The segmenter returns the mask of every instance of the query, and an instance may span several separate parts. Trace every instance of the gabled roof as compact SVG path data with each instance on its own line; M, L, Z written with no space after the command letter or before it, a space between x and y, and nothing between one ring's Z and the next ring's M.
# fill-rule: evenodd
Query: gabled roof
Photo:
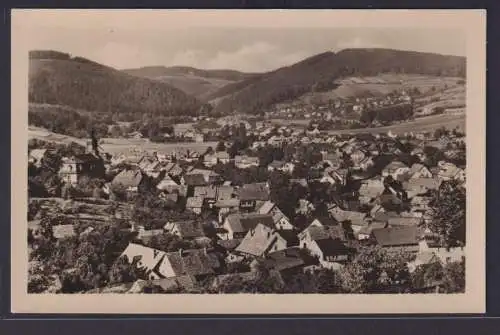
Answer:
M418 244L418 231L416 226L401 226L403 227L384 228L378 229L374 229L372 232L373 235L378 244L383 247L401 246L408 245L414 245Z
M215 269L220 268L220 263L215 254L205 252L207 250L199 249L191 249L187 250L167 253L165 258L170 264L172 269L176 276L189 275L195 276L202 275L213 274Z
M143 268L147 271L153 271L157 267L158 263L162 260L165 255L165 252L155 249L138 244L134 243L129 243L126 249L121 254L122 257L126 256L130 264L136 259L141 261L141 268Z
M321 239L315 241L319 248L322 252L324 256L333 256L344 255L350 252L349 251L349 250L342 241L333 239Z
M240 233L248 231L254 228L259 224L264 225L268 227L274 227L274 221L272 216L267 214L261 214L253 213L247 214L237 213L235 214L231 214L227 216L226 220L232 231Z
M273 229L259 223L254 229L250 229L243 239L240 244L236 249L237 252L248 254L255 256L262 256L269 249L271 245L278 237L274 229Z
M41 160L44 156L47 151L47 149L32 149L29 153L29 157L30 157L36 160L37 162Z
M258 213L261 214L269 214L271 210L275 207L275 204L272 202L268 200L258 209Z

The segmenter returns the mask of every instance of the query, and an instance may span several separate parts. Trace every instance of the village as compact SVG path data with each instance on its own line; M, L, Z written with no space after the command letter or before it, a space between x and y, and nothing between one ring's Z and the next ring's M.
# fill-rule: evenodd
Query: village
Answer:
M30 245L30 271L33 290L56 292L99 292L116 290L120 292L263 292L255 280L266 272L265 283L273 287L270 292L302 292L305 288L290 289L290 282L325 271L337 289L322 292L359 292L345 284L347 276L352 275L354 265L360 266L362 253L375 251L403 264L396 270L379 270L376 281L385 276L390 283L367 292L395 289L400 292L440 291L446 286L444 277L415 287L408 283L412 275L424 267L435 264L445 268L450 264L463 263L465 258L465 237L459 237L465 223L464 217L457 217L451 230L445 225L437 198L451 197L454 207L465 211L465 200L455 195L465 188L465 135L457 130L438 129L430 133L331 135L316 129L239 122L225 126L228 134L206 150L105 153L94 143L78 152L41 146L29 150L29 181L28 240ZM94 249L87 246L91 237L104 236L103 229L116 229L112 251L92 261ZM67 253L73 247L72 257L81 256L63 264L50 264L55 252ZM41 181L50 164L54 175L45 191ZM192 137L194 131L190 128L178 136ZM107 208L96 217L95 207Z

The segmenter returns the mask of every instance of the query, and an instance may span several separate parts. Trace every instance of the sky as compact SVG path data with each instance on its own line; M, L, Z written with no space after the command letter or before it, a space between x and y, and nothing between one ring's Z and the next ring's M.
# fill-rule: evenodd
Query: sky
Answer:
M214 11L200 11L196 13L185 11L87 11L37 10L12 16L13 28L22 31L24 47L28 50L40 49L67 52L75 56L81 56L118 69L135 68L147 66L189 66L206 69L231 69L249 72L263 72L290 65L310 56L327 51L335 52L347 48L386 48L418 51L465 56L465 36L457 25L442 25L432 26L433 22L447 22L438 16L426 21L410 16L405 20L404 15L384 16L372 12L362 15L329 11L323 11L314 15L281 11L248 14Z

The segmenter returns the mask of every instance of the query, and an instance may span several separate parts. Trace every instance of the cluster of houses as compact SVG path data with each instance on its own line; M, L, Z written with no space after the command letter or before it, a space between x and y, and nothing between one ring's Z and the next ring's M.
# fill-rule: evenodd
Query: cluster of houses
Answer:
M321 151L321 161L312 168L318 172L313 178L291 178L290 182L307 187L312 181L334 185L352 185L350 201L336 201L326 204L328 215L314 216L314 205L306 199L301 199L295 213L307 215L308 221L305 228L299 229L292 218L288 217L271 199L269 181L236 186L211 169L219 163L233 163L237 169L247 169L261 165L258 156L238 155L232 157L225 151L213 151L207 154L193 153L179 157L169 154L155 153L138 157L115 156L106 162L106 168L111 169L125 162L134 168L124 167L102 190L112 196L114 186L122 186L130 195L139 192L141 184L148 178L155 179L160 198L178 205L184 199L184 210L201 216L205 212L215 213L216 219L176 221L166 217L164 227L148 231L138 222L133 222L131 229L138 233L137 238L145 241L153 236L168 233L201 246L208 238L217 241L201 248L166 252L149 247L136 242L130 243L122 255L145 270L148 280L167 280L191 284L208 276L217 277L228 276L227 269L234 264L252 264L260 259L271 270L281 274L317 268L339 269L352 260L356 253L356 244L371 243L390 251L403 249L416 255L409 268L435 261L446 262L461 260L464 255L463 248L449 249L440 248L437 237L425 225L432 219L429 213L430 194L440 186L443 181L454 180L465 184L465 168L444 160L434 167L428 167L422 163L406 164L397 158L402 152L398 143L410 141L415 148L411 154L424 162L426 157L424 146L433 146L445 152L445 157L451 156L465 139L452 136L435 140L428 134L413 134L410 140L380 135L374 140L363 140L356 137L344 138L303 131L298 134L286 127L269 129L262 124L254 129L257 139L251 148L256 149L262 146L281 146L285 143L309 144L314 143L327 144L327 148ZM64 182L75 185L80 178L94 168L95 157L89 154L81 157L64 157L59 174ZM267 170L293 175L300 158L294 155L292 159L285 161L273 161L266 166ZM41 150L32 150L29 155L30 163L39 164L45 152ZM377 165L378 158L389 154L391 159L375 173L367 173ZM388 203L398 206L407 204L402 210L391 210ZM193 166L201 160L204 168ZM207 236L207 225L214 234ZM351 163L345 166L346 156Z
M354 118L358 119L364 110L372 110L400 104L408 104L412 102L411 96L405 90L401 90L392 94L380 96L361 97L346 99L337 99L333 102L320 102L314 103L311 101L307 102L298 102L291 104L280 104L276 106L275 110L266 113L266 117L271 118L317 119L332 121L336 119L345 120L345 117L350 115Z

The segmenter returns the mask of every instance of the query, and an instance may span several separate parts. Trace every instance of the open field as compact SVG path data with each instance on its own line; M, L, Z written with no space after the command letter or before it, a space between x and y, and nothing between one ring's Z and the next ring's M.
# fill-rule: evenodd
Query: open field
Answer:
M414 75L382 74L376 77L352 77L343 79L338 82L340 86L333 90L322 92L307 93L298 99L307 103L312 100L320 102L326 102L330 100L354 97L384 96L396 90L417 88L423 94L429 93L433 88L439 91L445 88L459 90L463 85L457 83L462 79L454 77L438 77Z
M135 151L146 151L150 152L155 151L167 154L175 151L178 152L183 152L187 151L203 153L209 147L215 148L218 142L208 142L196 143L192 142L174 143L156 143L143 139L129 139L103 138L101 145L103 150L111 154L125 153Z
M157 151L163 153L169 153L173 151L190 151L205 152L208 147L216 148L217 142L212 142L194 143L190 142L182 143L154 143L144 139L107 138L102 138L100 144L104 151L113 154L126 153L136 151ZM79 139L74 137L53 133L42 128L30 126L28 128L28 139L36 139L63 144L70 144L71 142L75 142L81 145L86 145L88 139Z
M385 133L390 131L395 134L402 134L412 132L421 132L432 131L443 126L448 129L454 129L458 127L459 130L465 132L465 127L466 117L464 113L456 114L450 114L434 115L420 118L410 121L388 126L373 128L352 129L334 130L329 131L326 133L333 135L364 133Z

